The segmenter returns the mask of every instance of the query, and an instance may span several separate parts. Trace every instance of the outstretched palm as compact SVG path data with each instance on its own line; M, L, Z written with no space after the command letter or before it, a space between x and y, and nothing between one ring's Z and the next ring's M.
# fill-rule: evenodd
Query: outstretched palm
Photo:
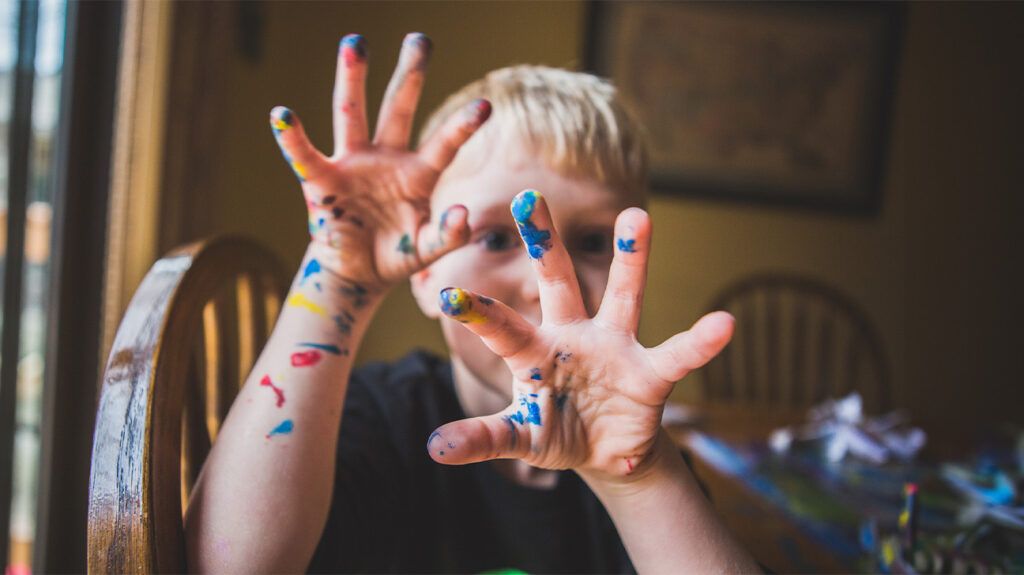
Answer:
M350 35L341 40L333 105L335 152L328 158L311 145L296 115L282 106L271 111L271 125L284 155L301 182L309 213L309 228L318 264L368 288L386 288L463 244L469 236L466 208L454 205L432 219L429 199L442 171L448 166L461 146L489 116L490 104L482 100L474 102L463 113L454 115L416 152L408 150L412 121L424 81L425 69L431 51L430 41L420 33L406 36L398 63L382 104L374 140L369 139L365 102L366 48L362 36Z
M499 458L519 458L536 467L594 471L617 476L628 475L648 461L658 435L663 407L675 382L716 355L731 337L733 321L727 313L713 313L656 348L644 348L636 339L651 236L651 223L645 211L633 207L620 214L615 227L616 251L602 305L592 320L586 313L570 257L556 234L544 197L528 189L513 200L512 211L538 274L543 322L538 328L502 303L455 287L441 291L441 309L451 318L461 321L507 362L513 374L513 403L499 414L450 423L438 429L428 440L428 451L437 462L460 464Z

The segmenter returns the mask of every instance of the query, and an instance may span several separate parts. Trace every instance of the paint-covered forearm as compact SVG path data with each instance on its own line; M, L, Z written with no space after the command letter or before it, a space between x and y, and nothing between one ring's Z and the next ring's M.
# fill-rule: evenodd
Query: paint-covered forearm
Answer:
M579 472L607 509L638 573L761 573L759 567L733 537L719 518L670 438L662 429L656 442L652 456L644 467L626 478Z
M305 570L319 539L327 516L334 477L336 444L348 381L357 348L383 294L345 279L315 253L323 247L313 244L304 259L273 332L224 423L193 493L185 522L189 569L194 572L296 572Z

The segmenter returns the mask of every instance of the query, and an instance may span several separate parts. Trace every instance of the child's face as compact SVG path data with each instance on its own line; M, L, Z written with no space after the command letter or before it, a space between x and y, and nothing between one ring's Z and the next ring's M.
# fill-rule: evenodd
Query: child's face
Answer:
M541 318L536 277L510 212L510 202L517 193L528 188L536 189L544 195L550 207L558 232L571 255L587 310L592 316L600 303L606 285L613 252L613 226L619 211L636 204L635 199L595 181L560 175L532 155L498 149L477 169L464 168L457 162L441 179L432 198L432 209L436 214L456 203L468 207L472 235L468 244L441 259L412 278L413 291L424 313L431 317L439 317L438 294L445 287L461 287L500 300L534 323L539 325ZM450 351L464 363L481 383L511 399L511 374L503 361L486 347L478 337L455 322L442 319L441 326Z

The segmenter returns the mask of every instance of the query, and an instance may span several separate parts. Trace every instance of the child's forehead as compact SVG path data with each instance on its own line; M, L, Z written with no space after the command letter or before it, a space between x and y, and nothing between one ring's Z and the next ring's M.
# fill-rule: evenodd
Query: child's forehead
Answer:
M633 195L599 181L595 176L570 170L554 162L535 147L517 138L496 138L492 136L463 147L452 166L444 173L434 198L446 204L461 203L472 209L488 209L496 203L506 209L513 196L524 189L537 189L553 203L583 204L624 208L638 203Z

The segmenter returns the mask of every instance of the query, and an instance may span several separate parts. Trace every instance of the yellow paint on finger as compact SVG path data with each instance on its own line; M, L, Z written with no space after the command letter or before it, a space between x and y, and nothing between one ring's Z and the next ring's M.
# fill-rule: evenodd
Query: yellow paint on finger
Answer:
M272 120L272 126L274 130L280 131L284 131L292 127L286 121L280 118Z
M292 160L292 168L301 179L306 179L307 175L307 171L305 166L299 162Z
M308 298L308 297L301 293L295 293L288 297L287 304L291 306L304 308L314 313L323 317L327 317L327 313L324 308Z
M481 323L487 321L487 317L479 312L475 307L475 301L470 293L460 288L447 288L440 293L440 303L441 309L446 315L463 323Z

